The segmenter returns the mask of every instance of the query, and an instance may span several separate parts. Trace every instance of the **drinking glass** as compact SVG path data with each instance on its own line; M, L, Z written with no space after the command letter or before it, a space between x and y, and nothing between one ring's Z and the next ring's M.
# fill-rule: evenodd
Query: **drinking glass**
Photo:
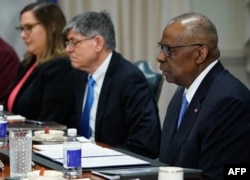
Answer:
M13 129L9 130L9 138L10 158L10 177L18 179L25 178L27 177L27 173L31 171L32 151L32 132L31 130L23 129Z

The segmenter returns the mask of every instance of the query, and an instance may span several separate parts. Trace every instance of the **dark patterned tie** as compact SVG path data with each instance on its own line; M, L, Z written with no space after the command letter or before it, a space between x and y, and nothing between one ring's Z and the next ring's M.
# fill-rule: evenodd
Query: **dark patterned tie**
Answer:
M87 138L89 138L91 134L90 125L89 126L90 117L90 113L93 102L94 96L94 86L95 82L91 75L90 77L89 75L88 84L88 86L87 95L83 112L82 113L82 120L81 135L82 135Z

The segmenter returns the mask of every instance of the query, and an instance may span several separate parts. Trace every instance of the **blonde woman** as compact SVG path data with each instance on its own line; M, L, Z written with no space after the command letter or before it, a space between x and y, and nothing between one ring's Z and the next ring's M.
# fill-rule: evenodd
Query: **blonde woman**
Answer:
M20 35L24 42L27 48L27 52L26 52L17 76L14 82L14 85L7 102L7 110L11 112L25 116L27 118L42 121L55 121L67 125L72 117L73 103L73 74L69 59L65 53L65 47L64 43L65 39L61 33L66 23L65 17L60 9L56 4L44 2L36 2L28 5L20 12L20 26L16 29L20 31Z

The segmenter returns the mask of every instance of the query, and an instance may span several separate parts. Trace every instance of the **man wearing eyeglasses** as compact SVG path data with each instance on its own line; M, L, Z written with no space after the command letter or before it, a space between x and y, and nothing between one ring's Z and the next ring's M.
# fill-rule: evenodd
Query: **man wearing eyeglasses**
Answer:
M77 122L72 122L72 126L78 128L78 133L97 142L108 144L114 147L118 147L152 158L158 158L160 142L160 135L161 131L157 105L151 92L146 79L143 74L138 68L128 61L115 51L115 33L112 21L107 12L87 12L76 16L67 24L64 30L68 40L66 43L66 50L69 54L72 66L76 69L76 81L75 92L76 100Z
M241 165L245 163L250 163L250 147L249 143L250 135L250 92L247 87L225 69L220 61L220 52L218 48L218 37L216 28L212 22L202 14L196 13L189 13L178 16L169 21L163 31L161 39L158 45L160 51L157 56L157 60L160 64L160 69L168 82L179 85L168 107L163 126L160 151L159 160L166 163L171 166L178 166L186 168L196 168L202 170L203 179L223 179L223 171L224 167Z

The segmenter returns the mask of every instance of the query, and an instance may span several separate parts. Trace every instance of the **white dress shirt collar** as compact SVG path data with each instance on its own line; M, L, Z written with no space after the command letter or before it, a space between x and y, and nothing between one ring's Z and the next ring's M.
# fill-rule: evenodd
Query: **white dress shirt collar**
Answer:
M206 69L202 71L199 75L193 82L188 89L185 89L187 101L190 103L194 95L202 81L208 73L215 65L218 61L218 59L216 60L209 65Z

